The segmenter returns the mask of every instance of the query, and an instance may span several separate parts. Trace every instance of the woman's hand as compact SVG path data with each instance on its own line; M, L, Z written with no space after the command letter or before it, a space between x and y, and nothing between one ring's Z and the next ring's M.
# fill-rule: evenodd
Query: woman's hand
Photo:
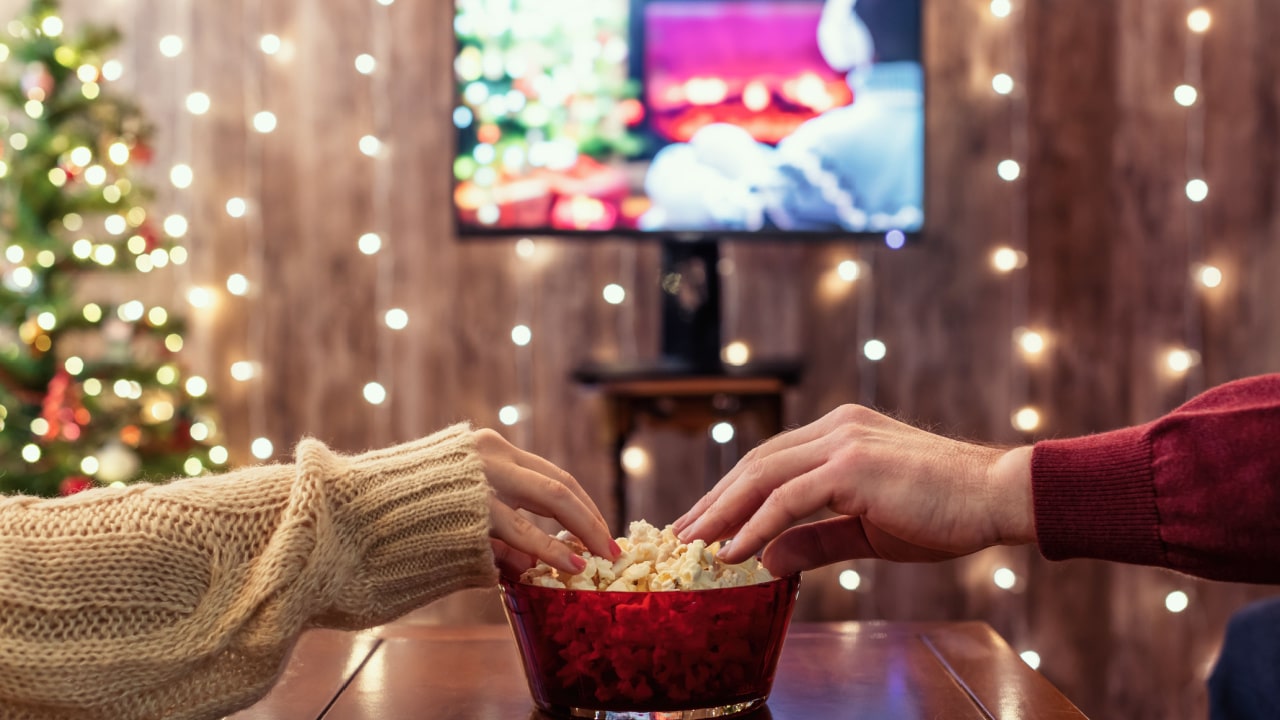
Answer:
M952 440L907 425L861 406L845 405L809 425L778 435L747 454L707 495L675 523L681 540L735 538L720 554L724 562L741 562L767 545L762 560L772 573L783 575L853 558L880 558L899 561L936 561L971 553L992 545L1031 542L1035 540L1030 480L1030 446L1007 451ZM841 516L790 527L824 508Z
M621 554L599 510L586 492L570 474L545 459L517 448L493 429L475 430L476 448L484 466L485 476L494 492L490 502L490 533L497 563L504 572L519 574L540 559L563 571L575 574L585 569L585 561L568 546L536 526L517 511L524 509L555 520L578 538L594 554L613 559Z

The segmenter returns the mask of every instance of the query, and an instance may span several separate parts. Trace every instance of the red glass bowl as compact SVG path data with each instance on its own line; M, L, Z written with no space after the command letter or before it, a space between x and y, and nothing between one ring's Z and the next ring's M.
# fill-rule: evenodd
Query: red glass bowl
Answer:
M757 585L695 591L603 592L547 588L501 579L504 606L518 644L533 700L540 710L566 718L692 720L740 714L762 705L768 697L798 590L798 574Z

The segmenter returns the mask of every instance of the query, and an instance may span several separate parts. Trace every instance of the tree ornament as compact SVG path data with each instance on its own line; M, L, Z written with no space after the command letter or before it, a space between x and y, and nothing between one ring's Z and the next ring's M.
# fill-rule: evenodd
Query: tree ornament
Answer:
M59 485L58 491L60 496L69 496L94 487L93 481L88 477L80 475L65 478Z

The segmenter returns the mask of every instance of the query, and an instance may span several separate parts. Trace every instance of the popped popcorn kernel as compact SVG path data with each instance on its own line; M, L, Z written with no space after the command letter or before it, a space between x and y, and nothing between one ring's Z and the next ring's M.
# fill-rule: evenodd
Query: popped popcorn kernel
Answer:
M579 540L566 532L562 532L556 537L566 543L588 563L580 574L570 575L541 562L520 576L522 582L547 587L618 592L636 592L713 589L762 583L772 580L773 576L754 557L735 565L724 564L715 557L721 547L719 541L708 545L700 539L688 544L680 543L671 525L659 530L648 522L641 520L630 523L629 537L616 538L622 553L615 562L591 554Z

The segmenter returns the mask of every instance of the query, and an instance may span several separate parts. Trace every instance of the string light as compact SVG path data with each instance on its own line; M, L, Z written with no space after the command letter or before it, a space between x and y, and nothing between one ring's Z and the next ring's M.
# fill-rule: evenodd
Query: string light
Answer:
M602 295L606 302L613 305L619 305L625 301L626 295L626 291L621 285L614 283L610 283L604 287Z
M620 459L623 468L630 473L638 475L648 471L650 464L650 457L647 451L637 446L629 446L623 450Z
M503 425L510 426L515 425L520 419L520 412L518 408L513 405L506 405L500 409L498 414L499 420Z
M1165 363L1168 369L1176 375L1180 375L1185 373L1191 368L1199 362L1198 354L1193 351L1183 348L1175 348L1167 352L1165 358Z
M878 339L870 339L865 342L863 346L863 353L866 358L872 361L880 361L887 355L887 347L884 342Z
M1016 160L1010 159L1005 159L1000 162L997 167L997 172L1000 178L1008 182L1016 181L1021 173L1021 166Z
M845 569L838 574L838 584L844 589L850 591L856 591L861 584L861 576L856 570L850 569Z
M850 283L856 281L861 274L861 266L856 260L843 260L837 267L837 273L840 279Z
M255 130L260 133L265 134L272 132L277 126L277 119L275 115L268 111L260 111L254 115L252 123Z
M188 302L194 307L201 309L211 307L213 303L213 293L206 288L196 286L189 289L187 296Z
M380 236L375 233L365 233L359 239L357 244L359 251L366 255L371 255L375 254L381 249L382 243Z
M1209 190L1208 185L1203 179L1193 178L1187 182L1185 190L1187 198L1196 203L1202 202L1207 198Z
M996 586L1005 590L1010 590L1015 587L1017 580L1017 576L1012 570L1006 567L1001 567L994 571L993 576L993 581Z
M197 91L189 94L186 99L186 107L189 112L196 115L202 115L208 112L211 106L211 102L209 96L203 92Z
M233 197L227 200L225 207L227 213L230 217L237 218L243 217L247 211L247 204L244 198L237 197Z
M257 437L251 444L251 452L253 456L261 460L265 460L271 457L274 451L273 445L270 440L264 437Z
M992 77L992 88L997 94L1004 95L1010 94L1014 88L1014 82L1012 77L1005 73L999 73Z
M176 188L181 189L185 189L191 186L194 178L193 172L190 166L185 164L175 164L170 171L170 182Z
M355 66L358 72L365 75L372 74L376 68L376 61L372 55L366 53L362 53L355 58Z
M280 52L282 45L281 39L276 34L266 34L261 36L259 42L259 46L262 52L267 55L274 55Z
M392 308L385 313L384 320L387 327L393 330L402 330L406 328L409 320L407 312L400 308Z
M1211 24L1211 15L1205 8L1197 8L1189 13L1187 17L1187 26L1195 33L1201 34L1207 31Z
M381 405L387 399L387 393L383 385L377 382L368 382L363 389L363 395L366 401L373 405Z
M1223 280L1223 275L1221 270L1215 266L1207 264L1196 264L1194 267L1194 275L1197 282L1206 288L1216 288L1220 286Z
M1186 84L1179 84L1174 91L1174 96L1175 102L1184 107L1189 107L1195 104L1198 97L1198 92L1193 86Z
M1013 426L1020 431L1028 433L1033 432L1041 425L1041 416L1038 410L1029 406L1024 406L1015 412L1013 416Z
M1020 656L1023 661L1034 670L1038 669L1041 664L1041 658L1039 654L1032 650L1027 650L1020 653Z
M238 273L234 273L228 276L226 283L226 287L229 293L236 296L243 296L247 295L249 288L249 282L245 275Z
M992 0L989 7L990 11L995 17L1002 18L1008 17L1012 11L1012 5L1010 0Z
M184 50L184 42L179 36L170 34L162 37L159 43L159 49L162 54L169 58L175 58Z
M1042 353L1045 348L1046 343L1044 337L1041 333L1023 328L1015 331L1016 340L1019 346L1025 354L1033 356Z
M245 382L253 378L257 373L256 364L250 361L243 361L235 361L230 367L230 374L233 379L241 382Z
M528 326L521 324L513 327L511 334L511 338L514 344L518 346L526 346L531 342L532 332Z
M1180 590L1169 592L1165 599L1165 606L1168 611L1175 614L1180 613L1187 609L1189 603L1189 599L1186 593Z
M724 444L731 442L735 435L735 428L731 423L722 421L714 424L710 430L710 434L715 443Z
M522 238L516 242L515 247L516 254L523 259L527 259L532 258L536 250L536 246L533 240L529 238Z
M378 138L372 135L365 135L360 138L358 145L360 152L369 157L376 157L380 152L382 145Z
M750 348L744 341L736 340L727 344L722 351L722 360L727 364L734 366L743 366L749 361L751 354Z

